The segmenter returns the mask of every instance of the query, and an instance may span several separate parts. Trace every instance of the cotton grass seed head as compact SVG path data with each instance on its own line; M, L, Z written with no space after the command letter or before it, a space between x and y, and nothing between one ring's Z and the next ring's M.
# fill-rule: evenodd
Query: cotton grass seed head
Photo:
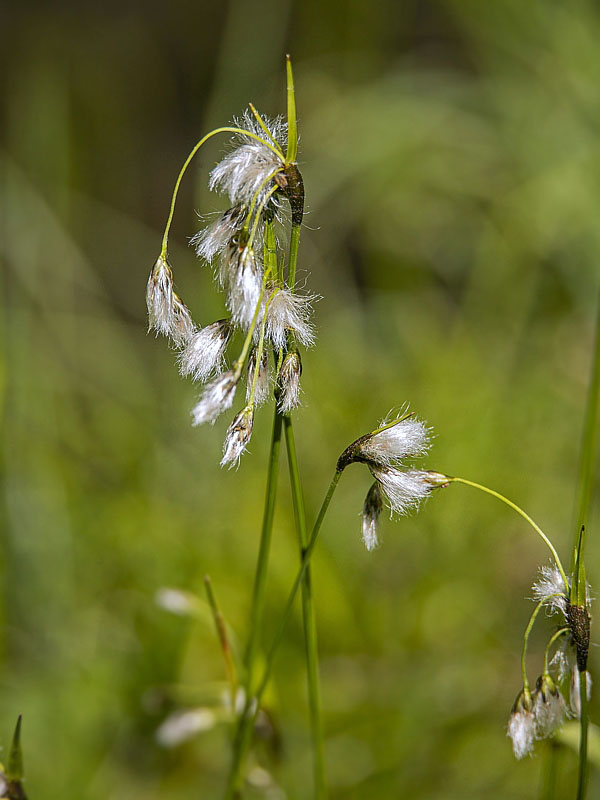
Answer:
M540 739L547 738L554 734L563 723L566 717L566 708L563 698L549 673L538 678L533 696L533 709L536 725L536 737Z
M405 416L391 422L382 421L379 429L368 436L361 443L359 449L360 456L364 459L380 466L391 466L396 465L404 459L410 457L420 456L426 453L430 445L430 432L425 423L413 416Z
M314 331L309 321L315 296L309 295L299 295L292 292L288 289L275 289L269 301L266 320L266 335L273 343L276 350L282 350L286 348L288 331L292 333L298 342L307 347L314 345Z
M248 330L254 319L255 313L261 297L262 287L262 270L257 262L253 248L246 246L238 252L233 274L229 277L228 288L227 305L232 314L233 319L244 331Z
M533 711L533 702L530 691L523 689L516 698L511 714L509 718L507 735L511 738L515 755L518 760L532 752L536 736L536 723Z
M422 501L436 488L447 485L448 480L446 476L422 470L411 469L401 470L392 467L370 464L370 470L388 503L391 512L403 515L413 509L417 509Z
M170 338L177 347L182 346L193 334L195 327L189 311L175 292L173 288L173 274L166 258L161 255L157 260L150 274L147 285L146 299L149 319L149 328Z
M567 612L569 589L571 587L566 586L561 573L557 566L554 564L550 566L543 566L539 568L539 577L534 583L532 587L533 599L537 602L545 601L547 607L553 611L562 613L566 618Z
M279 170L283 170L285 166L284 157L276 152L277 148L269 145L267 136L257 121L250 113L246 112L242 119L236 121L239 126L260 137L261 141L243 134L236 134L233 140L234 149L220 161L210 174L209 189L227 192L232 204L250 204L258 193L259 203L262 195L267 193L271 177ZM279 119L275 120L264 120L273 138L283 146L288 127Z
M246 207L242 205L237 205L230 208L221 214L209 225L200 231L190 240L190 244L195 247L197 255L211 264L217 255L221 255L240 231L243 225Z
M288 413L292 410L300 405L300 379L302 372L302 365L300 355L296 349L287 353L283 360L278 379L278 408L283 413Z
M382 499L381 490L379 482L375 481L370 488L367 494L363 508L362 517L362 536L365 546L369 552L373 551L378 545L378 536L377 534L379 517L382 509Z
M218 416L231 407L235 394L239 377L233 369L224 373L205 386L198 402L191 412L193 420L192 424L196 426L207 422L214 423Z
M190 376L196 381L206 382L213 374L221 371L224 367L224 354L233 330L230 319L223 319L199 329L192 335L179 354L178 359L180 371L183 376Z
M254 411L254 406L248 405L240 412L236 416L227 431L223 447L223 457L221 461L221 467L229 463L230 468L239 465L240 458L245 451L252 434Z

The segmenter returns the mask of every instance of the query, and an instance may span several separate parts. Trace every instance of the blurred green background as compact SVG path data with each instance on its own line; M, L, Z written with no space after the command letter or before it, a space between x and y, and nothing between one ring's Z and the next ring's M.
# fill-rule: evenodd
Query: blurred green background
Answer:
M192 144L209 128L226 123L251 100L265 114L285 112L284 53L294 58L308 212L301 245L301 267L309 288L323 296L317 307L318 346L304 357L305 402L295 426L309 517L314 518L340 450L404 400L433 426L437 437L426 465L491 485L526 507L569 560L579 446L599 281L600 245L600 10L597 3L507 0L349 0L77 3L28 1L3 7L0 81L4 98L1 137L0 251L3 270L1 397L4 427L1 579L0 738L6 751L17 713L23 712L27 788L32 798L97 800L219 798L228 759L228 729L222 724L171 750L158 745L155 731L172 712L216 702L225 674L211 620L177 617L156 606L156 590L169 585L202 595L202 575L210 572L223 612L244 643L263 500L270 411L259 413L250 450L236 473L218 468L226 421L194 430L188 417L198 389L179 377L166 342L146 334L145 282L156 257L175 177ZM382 524L382 546L369 555L360 541L360 509L370 481L365 469L355 465L339 485L314 563L329 774L334 798L533 798L543 791L549 748L539 745L535 758L516 763L504 730L520 679L520 640L530 612L530 584L548 553L517 516L490 498L458 485L433 496L418 515ZM275 800L312 797L301 623L298 612L280 653L268 699L273 728L257 757L273 783L251 795ZM170 250L179 290L202 324L221 316L222 300L186 242L198 228L197 215L223 206L204 186L225 142L214 141L199 155L180 195ZM271 633L295 571L297 552L286 473L282 468L268 594L267 633ZM573 797L574 755L559 750L557 797ZM542 619L531 646L530 677L534 681L553 622ZM598 581L598 505L589 524L589 579ZM600 796L600 784L592 777L590 796Z

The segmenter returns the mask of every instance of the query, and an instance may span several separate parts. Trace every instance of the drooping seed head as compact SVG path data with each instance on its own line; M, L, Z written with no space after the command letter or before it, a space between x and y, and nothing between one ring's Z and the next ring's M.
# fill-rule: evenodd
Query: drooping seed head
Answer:
M165 719L156 732L156 738L159 744L166 748L176 747L201 732L212 729L218 721L217 716L213 710L208 708L198 708L175 712Z
M272 295L268 306L266 322L266 336L271 339L276 350L283 350L286 346L288 332L292 332L297 340L303 345L307 347L314 344L314 331L309 321L310 314L312 310L311 305L316 297L311 295L299 295L292 292L288 289L275 289Z
M413 469L402 470L392 467L369 464L370 471L378 483L383 494L387 500L391 513L406 514L412 509L418 508L422 500L429 496L433 489L448 486L448 477L439 473Z
M211 263L217 255L222 254L235 236L239 233L243 225L246 209L244 205L237 205L228 209L209 225L200 231L190 240L190 244L195 247L198 256Z
M197 329L178 356L180 371L183 376L191 376L193 380L203 382L209 379L213 374L222 370L224 366L224 354L233 330L230 319L222 319L201 329Z
M231 312L233 319L244 331L248 330L254 318L257 307L261 300L262 284L262 271L257 262L254 251L251 247L247 246L237 252L235 267L229 279L227 305ZM256 321L260 323L262 316L260 311ZM264 309L264 297L262 303Z
M379 517L382 509L382 499L380 485L376 480L370 488L367 494L363 508L362 517L362 536L364 544L368 551L374 550L378 544L378 537L377 533Z
M262 141L237 133L233 139L234 149L220 161L210 174L209 186L211 190L221 190L228 194L232 204L250 204L258 192L258 203L270 188L269 177L278 170L283 170L285 163L283 157L278 155L269 145L267 135L252 115L246 113L242 119L237 121L239 126L259 136ZM279 141L288 127L279 119L265 121L275 141Z
M195 327L189 311L173 289L173 278L172 271L166 258L161 255L157 260L149 276L147 287L146 298L149 321L149 328L170 338L177 347L182 346L193 334Z
M295 349L286 354L281 367L278 379L278 408L283 413L287 413L300 405L300 379L302 372L302 365L300 355Z
M254 406L248 405L240 412L236 416L227 431L223 447L223 457L221 461L221 466L230 465L230 468L238 465L241 457L245 451L252 434L254 411Z
M233 369L224 373L205 386L198 402L191 412L193 420L192 424L196 426L207 422L214 423L218 416L232 406L239 378Z
M532 751L536 737L536 723L533 711L533 703L531 695L528 690L523 689L516 698L511 714L509 718L507 735L511 738L513 746L514 753L517 759L521 759Z
M536 738L541 739L550 737L564 722L566 715L566 707L562 696L552 678L548 673L538 678L533 696L533 709L536 725Z

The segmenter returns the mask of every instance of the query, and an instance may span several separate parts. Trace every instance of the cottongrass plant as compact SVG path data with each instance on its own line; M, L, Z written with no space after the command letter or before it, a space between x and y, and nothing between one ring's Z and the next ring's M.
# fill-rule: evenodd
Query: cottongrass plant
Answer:
M263 118L253 106L233 125L216 129L198 141L186 160L176 182L160 254L148 279L147 300L150 328L171 340L181 374L203 385L191 414L193 425L212 424L234 404L240 382L246 378L245 404L234 415L225 433L221 466L238 466L251 440L256 408L273 400L274 416L267 475L265 503L251 605L249 631L242 668L236 665L227 630L210 582L206 579L207 596L223 653L229 691L220 712L195 708L166 719L157 736L168 747L222 720L233 722L235 728L226 799L241 798L248 777L247 758L276 653L301 588L314 774L314 797L322 800L327 796L320 697L317 634L309 563L341 475L352 463L366 466L371 479L362 510L362 537L368 552L377 548L379 518L385 504L393 516L415 512L432 493L459 483L495 497L520 515L548 547L552 562L542 565L532 591L536 605L525 632L521 663L523 682L508 721L508 731L517 759L531 753L536 741L552 737L569 715L582 720L578 800L584 797L587 750L587 703L591 684L587 667L590 633L590 597L585 575L583 522L589 507L592 462L595 445L600 360L598 343L588 405L578 532L571 569L567 574L551 540L525 511L498 492L473 481L415 465L430 449L431 429L406 407L382 420L375 429L355 440L340 455L330 484L310 534L307 526L291 414L301 404L301 347L311 347L316 339L311 319L314 296L299 292L296 281L300 233L304 210L304 187L297 165L297 130L293 77L289 58L287 62L288 120ZM201 260L212 267L218 287L223 291L229 316L201 327L174 289L173 271L168 258L168 238L180 183L194 155L207 140L218 133L232 133L231 149L210 173L209 188L227 194L230 206L191 239ZM259 677L257 667L265 605L266 580L276 498L281 435L285 440L301 562ZM527 646L533 625L542 609L560 620L545 649L542 670L532 690L526 671ZM189 596L165 589L156 600L171 613L189 613L194 610ZM242 345L234 359L227 356L241 334ZM284 251L281 230L289 227L289 247ZM565 699L568 684L572 687L570 700Z

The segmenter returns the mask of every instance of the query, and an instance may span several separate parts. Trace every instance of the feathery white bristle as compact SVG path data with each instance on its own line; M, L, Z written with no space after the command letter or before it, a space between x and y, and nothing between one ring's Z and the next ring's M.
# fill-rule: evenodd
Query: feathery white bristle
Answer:
M369 552L373 551L378 545L378 521L382 507L382 500L380 486L377 480L370 488L365 500L362 513L362 536L365 546Z
M241 457L245 451L252 434L254 410L253 406L246 406L242 411L237 414L227 431L223 447L223 457L221 461L221 466L230 465L230 468L238 465Z
M193 420L192 424L196 426L207 422L214 423L218 416L226 410L231 407L237 386L237 377L232 369L218 377L205 387L198 402L191 412Z
M290 330L301 344L308 347L314 344L314 331L309 319L312 310L312 306L315 296L295 294L288 289L275 289L272 293L267 312L266 333L277 350L284 349L287 343L287 334Z
M302 365L298 351L292 351L285 356L280 371L278 379L280 392L278 404L279 410L283 413L288 413L300 405L300 379L302 371Z
M192 376L193 380L203 382L210 378L213 374L223 369L224 365L224 354L232 332L232 327L229 320L220 320L201 329L197 329L178 356L180 371L183 376Z
M372 474L379 483L384 495L388 501L391 513L405 514L414 508L418 508L421 501L428 496L436 485L430 478L430 472L418 470L400 470L390 467L371 464L369 466Z
M429 449L429 430L422 421L414 417L409 417L400 420L394 424L365 438L364 442L360 446L360 452L363 457L381 466L393 466L406 457L423 455Z

